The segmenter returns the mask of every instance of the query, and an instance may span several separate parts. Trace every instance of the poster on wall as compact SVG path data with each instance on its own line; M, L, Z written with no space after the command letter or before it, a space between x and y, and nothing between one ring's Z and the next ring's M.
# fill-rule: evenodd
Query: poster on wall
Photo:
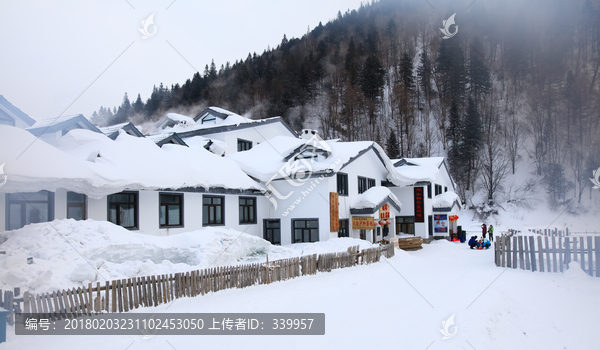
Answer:
M437 233L448 233L448 226L447 215L443 214L445 215L434 215L434 232Z
M338 232L339 230L339 196L337 192L330 192L330 232Z
M425 221L424 206L423 187L414 187L414 199L415 223L424 223Z
M365 230L370 230L375 228L376 226L375 222L373 217L352 217L352 229Z
M389 219L390 217L390 205L386 203L379 209L379 218L382 219Z

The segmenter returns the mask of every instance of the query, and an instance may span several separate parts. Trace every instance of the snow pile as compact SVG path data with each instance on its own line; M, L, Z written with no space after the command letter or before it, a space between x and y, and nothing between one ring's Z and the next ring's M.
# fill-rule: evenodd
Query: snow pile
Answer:
M434 197L432 201L432 206L435 208L448 208L453 206L455 202L458 202L459 210L460 208L460 197L453 191L448 191Z
M402 205L398 198L386 187L379 186L375 186L366 191L355 198L352 203L351 206L352 209L368 209L375 208L383 202L388 199L393 202L401 208Z
M91 220L81 221L69 219L29 225L22 229L0 233L0 250L6 251L6 255L0 255L0 289L8 289L17 287L37 293L86 285L90 282L127 278L131 277L184 272L215 266L234 265L250 261L250 257L262 257L261 261L268 254L271 260L293 256L297 253L293 250L271 245L268 241L234 230L222 228L211 228L169 236L153 236L127 230L111 223ZM29 257L33 257L33 264L26 264Z
M0 126L0 149L4 149L0 157L0 164L6 163L4 170L8 177L8 182L0 189L4 192L49 190L54 192L58 187L81 193L95 198L127 189L133 190L146 189L175 189L187 187L218 187L236 189L261 189L260 185L244 174L236 163L213 154L202 147L187 147L176 145L165 145L161 148L156 146L152 140L145 138L137 138L122 132L114 141L102 134L80 129L71 130L68 134L59 139L57 148L38 140L26 131L8 126Z
M174 113L167 113L166 118L183 128L190 127L196 125L196 123L193 118L188 117L180 114Z

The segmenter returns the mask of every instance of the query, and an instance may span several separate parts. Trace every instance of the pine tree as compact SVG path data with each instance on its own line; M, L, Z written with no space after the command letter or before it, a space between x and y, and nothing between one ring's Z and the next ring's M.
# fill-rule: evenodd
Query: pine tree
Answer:
M408 52L404 52L400 62L400 75L403 83L406 90L413 92L415 87L414 82L412 56L411 58Z
M366 60L360 75L360 86L367 101L367 105L369 116L369 121L372 128L372 133L371 137L373 137L376 115L379 105L379 100L383 91L385 72L379 60L375 55L371 55Z
M475 103L473 99L469 97L467 111L461 136L462 140L460 152L460 160L466 168L466 190L469 190L474 180L473 172L483 138L482 137L482 128L481 117L478 111Z
M345 59L345 69L347 73L350 84L355 86L358 82L359 78L359 70L358 57L356 48L353 37L351 37L347 52Z
M479 37L475 37L470 45L468 74L469 88L471 93L478 99L480 95L489 93L491 87L491 80L490 71L485 62L484 49Z
M398 140L395 133L393 129L392 129L389 136L387 141L386 150L387 154L390 159L397 159L400 157L400 153Z

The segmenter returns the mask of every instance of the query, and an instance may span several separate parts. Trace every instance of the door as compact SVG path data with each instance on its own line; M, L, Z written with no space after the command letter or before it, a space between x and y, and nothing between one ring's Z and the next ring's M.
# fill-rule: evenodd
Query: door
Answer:
M338 236L339 238L344 237L349 237L349 220L345 219L347 220L339 220L339 227Z
M281 245L280 219L264 219L264 225L263 223L264 231L264 239L268 241L274 245Z

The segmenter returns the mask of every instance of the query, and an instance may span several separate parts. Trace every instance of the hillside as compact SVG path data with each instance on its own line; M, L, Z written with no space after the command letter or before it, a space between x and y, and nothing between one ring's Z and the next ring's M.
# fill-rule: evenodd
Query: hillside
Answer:
M326 138L339 138L346 141L374 140L383 145L391 158L448 155L451 170L462 197L469 201L478 189L485 193L484 200L495 200L504 188L507 175L516 173L519 166L532 167L533 175L522 180L539 181L546 190L551 207L557 209L581 202L588 190L592 197L590 178L593 170L600 166L600 90L598 74L600 67L600 0L506 1L457 1L450 4L412 0L381 0L338 15L336 19L316 27L301 38L283 38L279 46L217 68L213 63L180 85L156 87L145 103L139 94L132 104L126 94L120 108L101 108L94 116L95 123L108 124L131 120L138 124L156 120L169 111L192 114L209 105L219 106L256 119L281 115L294 129L315 128ZM443 39L439 28L454 12L456 25L449 28L455 37Z

